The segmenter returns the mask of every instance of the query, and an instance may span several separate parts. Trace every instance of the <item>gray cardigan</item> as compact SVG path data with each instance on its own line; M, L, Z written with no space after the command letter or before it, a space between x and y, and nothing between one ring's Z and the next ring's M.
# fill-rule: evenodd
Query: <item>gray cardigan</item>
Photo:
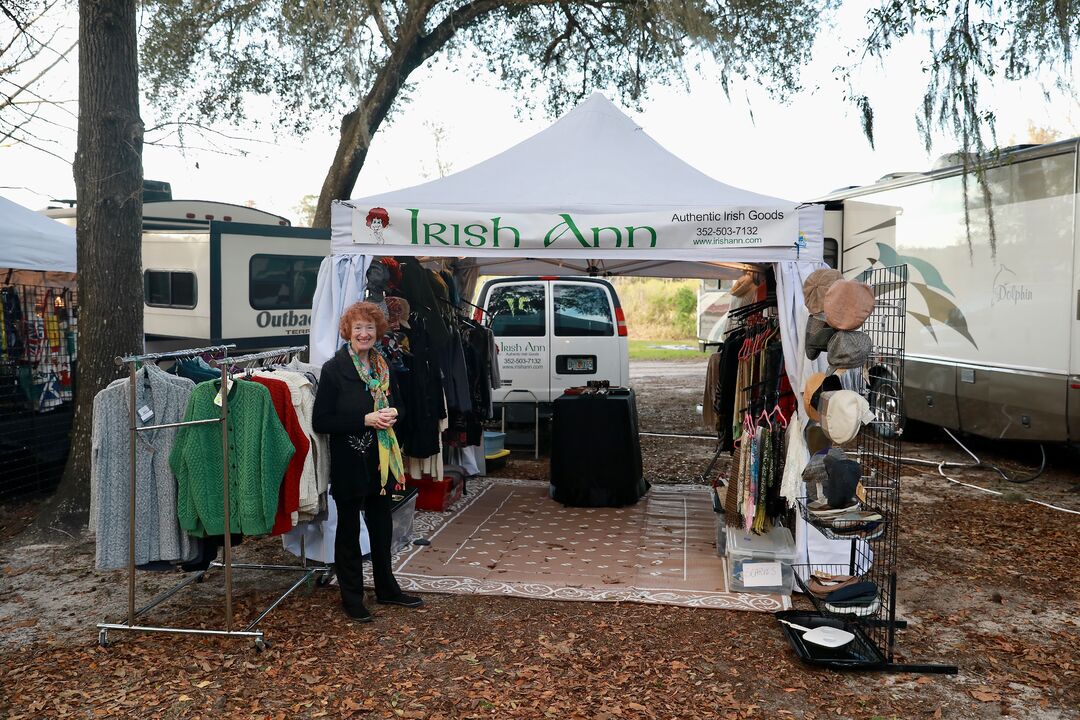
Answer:
M129 380L123 379L112 384L94 398L93 413L91 476L93 503L91 522L96 531L96 562L99 569L126 568L128 558L130 473L129 430ZM136 444L135 561L137 565L160 561L178 562L193 559L196 548L190 537L180 529L177 514L177 483L168 462L178 428L138 432ZM136 388L136 408L149 407L154 415L145 422L137 417L138 426L180 422L195 384L189 380L169 375L152 364L138 372Z

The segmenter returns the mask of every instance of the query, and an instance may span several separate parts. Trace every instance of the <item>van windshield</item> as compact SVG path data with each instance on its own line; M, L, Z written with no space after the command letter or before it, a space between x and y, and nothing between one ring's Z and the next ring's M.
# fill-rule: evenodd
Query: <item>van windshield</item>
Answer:
M490 328L496 337L536 337L545 335L545 296L543 284L524 284L499 285L492 289L486 306L492 317Z
M596 284L578 284L556 283L554 287L553 299L554 305L554 335L559 336L614 336L614 325L607 290Z

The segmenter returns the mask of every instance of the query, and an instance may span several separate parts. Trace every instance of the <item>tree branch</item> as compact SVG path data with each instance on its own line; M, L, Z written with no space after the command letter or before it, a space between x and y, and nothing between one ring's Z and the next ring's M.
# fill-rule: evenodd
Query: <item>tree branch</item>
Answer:
M450 12L431 32L422 37L417 47L421 63L442 49L454 36L458 31L485 16L497 10L511 6L540 6L556 4L557 0L474 0Z
M72 159L63 157L58 154L43 147L40 147L29 141L23 138L17 138L17 141L21 144L56 158L69 165L72 163ZM17 128L10 133L3 136L0 140L1 142L9 137L19 129Z
M382 0L367 0L370 11L388 48L393 50L396 44L390 31L381 1Z
M30 96L43 103L52 104L76 120L78 119L78 114L62 106L61 103L66 103L77 102L77 100L55 101L50 100L29 89L28 86L23 88L20 92L24 91ZM14 106L20 104L12 101L13 96L8 96L2 107L9 105ZM6 82L18 88L22 87L11 81L0 76L0 82Z
M65 59L68 54L79 45L77 40L62 53L51 63L25 84L21 85L14 83L18 89L10 95L4 101L0 102L0 111L11 104L18 95L27 90L28 87L36 82L58 64Z
M566 25L564 31L554 38L548 45L542 55L542 66L547 67L550 63L560 43L567 41L572 37L574 30L578 25L576 20L565 3L560 3L561 8L567 19Z
M221 131L214 129L192 121L169 121L144 129L144 135L153 132L167 128L173 127L179 130L185 127L190 127L209 134L213 134L231 140L264 144L268 145L277 146L277 142L261 140L254 138L230 135Z

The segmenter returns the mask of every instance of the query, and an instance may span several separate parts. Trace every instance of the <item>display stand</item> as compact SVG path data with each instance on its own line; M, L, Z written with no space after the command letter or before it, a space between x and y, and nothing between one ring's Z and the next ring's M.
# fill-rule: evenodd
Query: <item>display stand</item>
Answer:
M906 628L906 622L896 618L897 558L900 512L899 504L906 311L907 265L872 269L859 278L873 289L876 300L874 310L861 329L873 339L873 352L867 364L868 374L853 378L853 387L867 397L876 419L864 427L857 438L856 458L862 467L862 483L866 492L861 508L881 514L882 523L854 538L843 522L827 527L813 521L804 497L797 502L801 516L830 539L850 540L850 558L847 565L795 564L795 578L818 612L818 623L846 629L857 635L850 647L831 650L828 658L821 655L822 650L802 643L798 633L785 628L794 648L806 662L848 669L882 671L956 674L956 665L894 663L896 630ZM878 609L863 616L833 612L807 589L807 581L812 572L860 576L878 586ZM789 611L777 615L800 624L815 621L804 613Z
M540 403L536 395L531 390L525 389L513 389L508 391L502 402L501 409L500 431L505 434L506 432L506 416L507 402L506 397L514 393L521 393L529 395L530 399L525 402L531 402L534 407L534 459L538 459L540 443L539 436L540 428L539 424L540 420Z
M110 631L121 631L240 637L253 639L256 650L263 651L269 644L257 626L265 617L296 589L317 575L328 573L327 566L309 566L301 544L301 566L233 563L231 549L229 487L228 392L221 392L221 414L216 418L141 426L137 425L136 392L138 364L147 361L189 358L206 354L223 356L210 362L220 368L227 385L231 366L279 357L288 358L306 349L306 345L284 348L230 358L227 352L236 345L230 344L203 348L137 355L116 358L117 365L127 365L129 371L130 431L129 441L130 465L128 582L128 600L127 623L97 623L99 644L104 647L109 644L108 635ZM135 609L135 562L136 438L138 432L174 427L215 423L221 422L223 456L223 525L226 531L223 535L223 562L213 561L209 567L223 567L225 584L225 629L213 629L170 627L144 624L136 625L136 620L190 584L203 581L208 570L200 571L159 595L139 609ZM233 569L254 570L298 571L304 574L242 630L234 630L232 583Z
M774 311L778 303L776 293L769 293L763 300L728 311L728 333L737 327L745 324L747 316L765 310ZM714 472L721 457L725 452L725 443L732 431L730 427L720 427L717 431L717 442L715 451L705 469L697 478L700 483L716 488L717 484ZM761 387L744 387L741 391L759 393ZM717 383L717 395L710 399L715 405L720 389L720 383ZM714 509L719 512L718 502L714 499ZM723 347L725 343L721 342L713 344ZM744 407L739 410L744 411L748 409ZM780 398L774 396L774 401Z

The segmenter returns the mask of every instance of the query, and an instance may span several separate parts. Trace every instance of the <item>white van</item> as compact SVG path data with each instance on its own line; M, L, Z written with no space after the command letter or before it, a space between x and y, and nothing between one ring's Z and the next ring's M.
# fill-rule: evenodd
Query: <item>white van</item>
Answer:
M629 366L626 322L615 288L608 281L592 278L534 277L490 279L482 286L477 305L487 311L483 321L493 330L498 346L502 389L493 393L494 403L532 403L534 399L542 405L549 404L569 387L585 385L590 380L608 380L613 387L629 385Z

